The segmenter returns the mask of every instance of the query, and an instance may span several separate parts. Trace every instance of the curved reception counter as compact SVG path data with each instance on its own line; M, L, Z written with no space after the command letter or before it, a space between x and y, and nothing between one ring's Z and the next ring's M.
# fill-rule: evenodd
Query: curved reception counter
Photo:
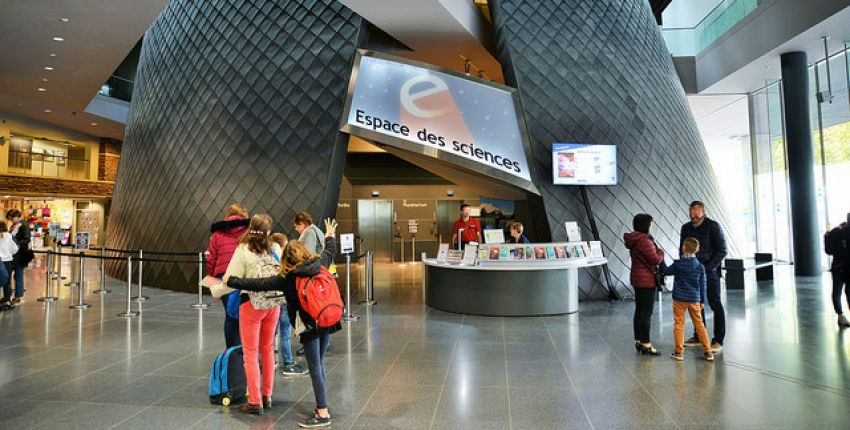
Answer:
M520 262L501 262L496 264L458 265L439 263L434 259L423 259L423 294L428 306L449 312L492 316L537 316L576 313L579 308L578 269L602 265L608 263L605 258L550 261L531 264Z

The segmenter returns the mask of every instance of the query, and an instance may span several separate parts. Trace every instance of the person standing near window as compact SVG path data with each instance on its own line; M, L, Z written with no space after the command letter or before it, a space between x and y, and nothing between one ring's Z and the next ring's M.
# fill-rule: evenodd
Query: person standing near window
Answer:
M34 254L29 248L31 237L30 229L27 223L22 221L22 215L20 211L16 209L12 209L6 212L6 218L11 224L10 230L14 241L18 248L17 252L14 254L12 268L14 273L15 289L15 294L14 303L19 303L24 295L24 271L27 266L34 258Z
M707 301L713 312L714 324L714 332L711 344L713 353L718 353L722 350L725 337L725 311L722 303L720 287L721 267L723 261L727 254L727 247L724 233L722 228L718 222L707 217L704 203L697 201L690 203L689 212L690 221L682 226L680 236L680 250L686 238L691 237L697 239L700 244L700 248L696 256L698 260L705 267L707 279ZM685 340L685 346L695 346L700 345L698 336L695 332L691 339ZM707 325L704 306L702 312L703 323Z
M462 204L460 210L460 219L456 221L453 227L453 233L451 242L453 246L457 245L458 237L460 236L460 249L464 249L467 243L472 242L482 243L481 230L480 222L476 219L470 216L471 208L468 204Z

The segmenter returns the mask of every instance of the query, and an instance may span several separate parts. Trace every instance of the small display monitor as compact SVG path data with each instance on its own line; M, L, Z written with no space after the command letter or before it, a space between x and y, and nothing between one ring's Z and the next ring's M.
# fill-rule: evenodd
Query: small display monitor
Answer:
M504 231L501 229L484 229L484 239L485 243L490 244L501 244L505 243Z
M595 145L589 144L555 143L552 150L553 174L553 183L557 185L617 185L617 180L616 145Z

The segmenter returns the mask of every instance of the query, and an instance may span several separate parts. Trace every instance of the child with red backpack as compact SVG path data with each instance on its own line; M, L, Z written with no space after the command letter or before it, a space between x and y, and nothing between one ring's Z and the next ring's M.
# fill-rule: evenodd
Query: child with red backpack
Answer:
M317 405L313 415L298 424L303 428L328 427L332 423L327 402L327 392L323 359L330 341L330 335L342 329L340 322L344 308L336 281L327 268L332 263L336 250L335 235L336 221L328 219L325 223L326 231L325 235L326 245L321 255L310 252L300 241L289 241L281 256L281 277L247 279L229 278L227 283L228 287L247 291L283 291L287 300L290 320L304 348Z

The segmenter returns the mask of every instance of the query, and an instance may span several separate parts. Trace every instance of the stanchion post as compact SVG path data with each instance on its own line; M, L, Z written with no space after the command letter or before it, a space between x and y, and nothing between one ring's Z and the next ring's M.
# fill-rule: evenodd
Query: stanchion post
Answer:
M346 253L346 311L344 315L344 320L348 322L356 321L360 318L351 312L351 298L350 293L351 287L350 283L351 273L351 257L350 253Z
M56 275L54 279L57 281L57 290L61 285L61 281L65 279L62 275L62 250L61 243L58 243L57 246L58 251L56 261L57 259L56 265L57 263Z
M366 262L364 271L365 281L365 286L364 301L360 303L367 305L374 305L378 303L374 299L374 291L373 252L367 250L365 253Z
M58 299L57 297L51 295L51 287L53 270L54 258L54 254L51 245L51 249L47 253L47 258L46 267L47 265L45 280L45 294L43 297L37 298L37 301L46 302L52 302Z
M109 293L112 291L106 287L105 270L105 251L104 247L101 247L99 253L100 260L99 265L100 268L99 273L100 277L99 284L99 289L94 291L94 293L99 294L104 294Z
M69 306L70 309L83 310L90 308L93 305L84 303L85 287L85 255L83 250L79 250L79 264L77 284L78 288L78 302Z
M143 277L143 250L140 249L138 252L138 282L137 295L133 297L133 301L134 300L138 302L144 302L150 298L142 294Z
M198 299L197 303L190 304L190 307L198 309L204 309L209 308L207 304L203 302L203 272L204 256L202 252L198 252Z
M139 316L140 312L132 310L132 303L131 299L132 291L132 256L128 255L127 258L127 280L126 303L126 308L124 312L117 314L118 317L131 318Z

